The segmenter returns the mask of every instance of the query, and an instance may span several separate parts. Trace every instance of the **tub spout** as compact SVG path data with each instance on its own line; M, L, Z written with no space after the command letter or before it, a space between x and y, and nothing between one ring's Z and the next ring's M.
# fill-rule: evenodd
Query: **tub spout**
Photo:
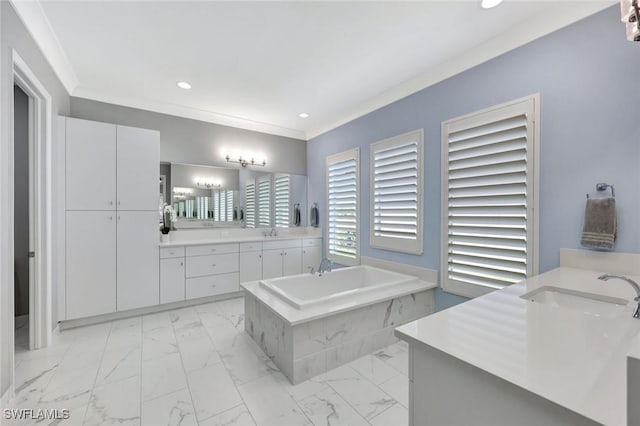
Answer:
M318 268L318 273L320 276L325 272L331 272L332 270L332 261L327 258L323 258Z

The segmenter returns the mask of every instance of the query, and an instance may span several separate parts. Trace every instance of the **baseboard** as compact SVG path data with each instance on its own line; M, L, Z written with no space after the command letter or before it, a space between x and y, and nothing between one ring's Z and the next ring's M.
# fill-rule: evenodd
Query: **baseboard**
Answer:
M567 267L620 274L635 275L640 275L640 254L609 252L605 252L586 250L561 248L560 253L560 267Z
M439 286L439 272L436 270L410 265L402 263L379 259L365 256L361 256L361 264L387 269L392 271L406 274L416 276L422 280L431 283L433 283Z
M239 297L243 295L245 291L240 291L219 295L159 305L113 313L77 319L61 321L58 325L59 331L62 331L74 328L98 324L111 321L118 320L149 314L187 307L230 299Z

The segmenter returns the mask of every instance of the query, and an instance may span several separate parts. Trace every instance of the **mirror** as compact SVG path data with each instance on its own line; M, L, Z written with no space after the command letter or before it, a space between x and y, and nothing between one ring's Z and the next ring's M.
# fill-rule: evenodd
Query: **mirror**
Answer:
M295 227L306 227L308 223L307 204L307 176L281 173L266 173L260 170L245 168L230 168L174 163L160 163L160 204L168 203L172 205L178 214L177 228L218 227L276 227L280 228Z

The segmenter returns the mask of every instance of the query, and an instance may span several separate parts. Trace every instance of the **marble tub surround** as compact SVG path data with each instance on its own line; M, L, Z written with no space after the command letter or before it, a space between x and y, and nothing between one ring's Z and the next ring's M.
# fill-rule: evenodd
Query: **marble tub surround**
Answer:
M433 290L427 289L339 312L302 322L292 324L270 306L250 292L245 293L245 330L279 369L292 383L296 384L359 358L366 354L397 342L392 330L397 326L427 315L433 312L434 302Z
M356 293L349 297L341 298L331 302L314 304L303 309L299 309L265 288L257 281L241 283L241 287L245 290L245 294L249 294L267 306L278 316L292 326L344 312L400 297L435 289L438 286L436 282L415 279L387 288L382 288L374 292L360 294ZM330 278L331 273L326 273L326 277ZM310 274L302 274L299 276L305 276Z
M304 227L296 227L292 228L278 228L278 236L264 236L263 233L266 229L267 233L271 228L231 228L209 229L181 229L170 232L170 241L166 242L159 242L159 247L168 247L239 242L275 241L279 240L311 238L322 238L322 228Z
M407 425L407 344L401 342L367 355L349 364L294 386L278 370L244 331L244 306L242 298L223 301L57 332L50 347L35 351L21 350L16 353L16 396L7 408L54 409L70 408L70 419L36 424L81 425L149 425L254 426L347 425ZM2 418L2 425L31 425L33 420L8 421Z
M410 344L412 350L429 352L434 349L528 392L583 417L586 424L593 422L608 425L627 425L627 354L632 351L640 337L640 321L632 317L635 293L627 283L612 280L606 283L596 278L604 272L617 272L613 264L605 270L598 271L561 267L511 286L400 327L396 331L396 335ZM542 303L532 302L519 297L543 286L552 286L624 299L630 301L618 314L598 316L573 309L556 307ZM639 273L629 278L640 280ZM565 253L570 257L577 254Z

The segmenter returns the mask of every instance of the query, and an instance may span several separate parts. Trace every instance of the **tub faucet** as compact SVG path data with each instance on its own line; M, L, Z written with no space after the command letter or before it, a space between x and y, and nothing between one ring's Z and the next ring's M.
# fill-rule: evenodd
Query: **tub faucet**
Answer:
M278 232L276 228L271 228L270 233L269 231L269 236L273 237L277 237L278 236Z
M607 281L612 278L621 280L625 281L634 288L636 292L636 296L633 300L637 302L636 308L633 315L634 318L639 319L640 317L640 285L633 280L624 276L606 273L598 277L599 280Z
M323 258L318 268L318 273L320 276L325 272L331 272L332 270L332 261L327 258Z

